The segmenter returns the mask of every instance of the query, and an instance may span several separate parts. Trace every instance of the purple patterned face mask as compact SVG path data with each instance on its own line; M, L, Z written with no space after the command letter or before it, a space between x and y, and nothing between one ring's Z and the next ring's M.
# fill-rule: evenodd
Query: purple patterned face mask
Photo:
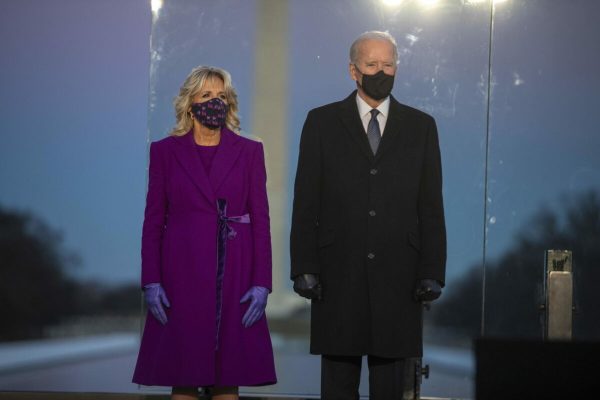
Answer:
M211 129L218 129L225 125L226 118L228 109L228 105L224 101L219 98L213 98L213 99L200 103L192 103L191 110L195 118L203 125Z

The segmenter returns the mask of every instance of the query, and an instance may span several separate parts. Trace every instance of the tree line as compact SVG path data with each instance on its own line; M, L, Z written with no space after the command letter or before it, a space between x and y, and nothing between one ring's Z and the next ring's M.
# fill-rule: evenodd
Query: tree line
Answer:
M485 284L483 284L483 265L474 265L457 281L447 288L439 302L433 307L430 321L433 325L463 337L476 337L482 334L482 306L484 318L484 335L526 338L538 338L542 336L541 312L544 253L547 249L572 249L575 287L574 339L597 341L600 337L600 314L598 285L600 281L600 197L596 191L590 191L565 200L560 213L543 207L516 234L512 246L495 260L488 261L485 266ZM134 316L140 313L140 289L137 283L110 288L97 282L82 282L72 277L71 271L80 265L79 256L65 249L61 233L30 213L0 208L0 341L31 339L43 337L46 328L77 316Z
M541 209L516 232L512 246L496 259L487 262L485 266L485 282L483 282L483 268L481 264L472 266L464 275L462 279L449 288L438 304L432 310L432 323L469 337L486 336L522 338L542 338L542 312L540 305L543 301L544 257L545 251L550 249L571 250L573 255L574 301L573 338L577 340L600 340L600 309L597 305L600 299L598 288L600 284L600 197L597 191L590 191L571 197L564 197L560 213L546 208Z
M81 265L78 255L65 249L62 234L31 213L0 208L0 341L32 339L43 337L45 328L58 324L73 317L83 315L134 315L140 311L140 294L139 285L132 284L116 287L110 287L94 282L82 282L73 278L69 272Z

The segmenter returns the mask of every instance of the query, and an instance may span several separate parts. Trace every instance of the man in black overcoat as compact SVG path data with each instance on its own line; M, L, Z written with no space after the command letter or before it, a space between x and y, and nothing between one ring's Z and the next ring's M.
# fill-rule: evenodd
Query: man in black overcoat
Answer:
M294 281L294 291L311 300L311 354L321 354L321 399L357 399L362 356L368 355L370 399L402 399L404 358L422 356L422 302L438 298L445 281L446 237L442 195L442 172L436 124L431 116L398 102L390 95L397 66L398 54L395 39L386 32L370 31L359 36L350 49L349 73L358 88L344 100L313 109L308 113L302 132L295 184L291 236L291 276Z

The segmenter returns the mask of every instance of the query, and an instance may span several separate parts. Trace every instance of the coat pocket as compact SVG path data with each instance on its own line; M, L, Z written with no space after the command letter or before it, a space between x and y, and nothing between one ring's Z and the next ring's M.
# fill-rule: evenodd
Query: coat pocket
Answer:
M422 251L421 250L420 238L418 234L414 232L408 232L408 243L418 252Z

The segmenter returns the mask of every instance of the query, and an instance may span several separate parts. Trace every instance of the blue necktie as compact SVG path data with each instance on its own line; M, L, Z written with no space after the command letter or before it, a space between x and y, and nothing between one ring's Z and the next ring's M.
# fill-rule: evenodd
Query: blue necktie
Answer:
M373 109L369 112L371 113L371 118L368 124L367 134L369 143L371 148L374 155L376 154L381 137L379 124L377 118L379 112L377 109Z

